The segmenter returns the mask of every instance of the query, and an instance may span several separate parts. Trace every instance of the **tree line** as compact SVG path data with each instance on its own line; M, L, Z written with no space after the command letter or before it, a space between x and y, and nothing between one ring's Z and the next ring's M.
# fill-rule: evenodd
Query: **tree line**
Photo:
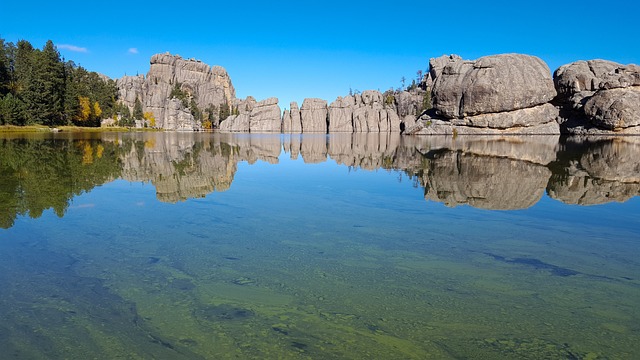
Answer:
M102 119L111 117L116 110L117 90L115 82L95 72L91 72L71 61L64 60L51 40L47 41L42 49L34 48L30 42L23 40L13 43L0 38L0 125L40 125L53 126L62 125L99 126Z

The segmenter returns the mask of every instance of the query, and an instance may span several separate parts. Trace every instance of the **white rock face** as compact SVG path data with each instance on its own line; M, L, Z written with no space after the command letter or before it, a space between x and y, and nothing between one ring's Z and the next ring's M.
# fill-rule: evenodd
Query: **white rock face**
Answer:
M258 102L252 110L250 116L249 127L249 131L253 133L276 132L280 133L282 129L281 114L281 110L278 104L278 98L270 98L259 102Z
M218 107L222 104L232 105L235 98L235 92L229 76L224 68L217 66L212 67L197 60L190 59L186 60L179 56L166 53L153 55L150 62L150 69L146 77L142 76L126 76L116 81L120 100L132 111L137 97L141 101L145 112L152 112L156 120L156 127L173 130L192 130L201 128L201 124L197 123L183 104L175 104L171 98L171 92L177 85L190 98L194 99L198 107L202 110L211 105ZM189 114L181 114L179 122L176 117L178 110L188 112Z
M302 129L301 114L297 102L290 102L290 110L285 110L283 115L282 124L282 132L286 134L294 134L301 133Z
M327 101L325 100L314 98L306 98L303 102L300 112L301 116L302 130L303 133L327 133L327 116L328 114Z
M329 106L329 133L345 132L366 133L389 132L399 132L401 121L394 107L384 103L384 97L379 91L371 90L367 90L361 94L357 94L353 96L339 97Z
M236 101L234 106L239 114L230 116L221 122L219 129L220 132L246 132L261 133L282 132L281 112L277 98L271 98L258 102L252 97L248 97L246 100Z
M239 115L232 115L222 122L221 122L220 126L219 131L224 133L233 132L250 132L250 115L246 114L241 114Z

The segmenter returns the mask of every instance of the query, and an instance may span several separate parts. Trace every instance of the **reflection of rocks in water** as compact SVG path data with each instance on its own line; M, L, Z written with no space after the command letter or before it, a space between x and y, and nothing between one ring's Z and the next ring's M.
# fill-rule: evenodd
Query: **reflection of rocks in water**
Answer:
M232 158L233 150L229 144L213 141L208 138L206 142L197 133L143 133L137 134L131 139L132 143L129 151L122 156L123 167L122 178L131 181L151 181L156 189L158 200L170 202L182 201L191 198L202 197L215 191L224 191L229 188L237 167L237 162ZM126 146L129 139L125 139L123 145Z
M446 149L484 156L507 158L546 165L555 160L559 140L559 136L555 135L525 135L521 136L460 136L456 137L448 136L431 136L416 144L422 153L435 149Z
M395 158L400 146L401 136L397 133L356 133L352 134L336 134L329 137L328 152L331 158L339 164L370 170L375 170L381 168L389 169L393 167Z
M151 181L157 190L159 200L172 202L203 196L215 191L224 191L229 188L240 161L277 163L282 149L294 159L301 155L305 163L324 163L329 157L340 165L369 170L383 169L404 171L413 176L417 183L425 187L425 198L454 206L462 204L489 209L519 209L533 206L543 195L546 188L551 197L570 203L593 204L616 200L623 201L637 195L640 181L640 164L634 160L634 154L639 153L640 141L633 138L620 138L582 143L574 139L561 144L557 136L456 136L403 137L395 133L369 133L286 135L252 135L173 133L140 133L125 137L122 143L123 178L135 181ZM104 134L104 138L123 136ZM554 175L550 183L551 172L553 168Z
M411 169L425 189L425 199L442 202L449 206L465 204L475 207L499 210L528 208L538 202L542 196L551 173L545 165L555 159L558 136L496 136L468 137L432 136L413 144L424 156L424 160L419 166Z
M605 203L616 201L622 202L640 194L640 160L638 156L640 152L640 139L633 137L603 137L589 139L573 138L568 140L559 154L557 162L553 165L554 173L548 185L549 196L569 204L590 205Z
M307 135L302 138L304 140L301 142L300 153L305 163L321 163L327 161L327 137L324 135L320 135L310 134L312 135Z
M236 162L245 161L252 164L259 160L267 162L271 164L277 164L281 149L281 141L279 135L260 134L258 135L240 135L222 134L220 140L221 141L229 144L238 150L238 152L234 158Z
M178 132L168 132L166 133L139 133L130 135L120 140L126 150L122 156L123 169L122 176L127 181L151 181L156 189L158 199L167 202L183 201L187 199L203 197L215 191L225 191L229 189L237 168L237 162L246 161L252 164L259 160L274 164L278 162L281 149L280 135L262 135L250 136L246 135L182 133ZM115 141L119 135L106 134L104 140Z
M419 180L425 188L425 199L442 202L449 206L454 206L465 204L480 208L500 210L528 208L537 203L544 194L544 190L551 173L545 166L524 161L503 158L483 156L456 151L444 150L428 154L424 171Z

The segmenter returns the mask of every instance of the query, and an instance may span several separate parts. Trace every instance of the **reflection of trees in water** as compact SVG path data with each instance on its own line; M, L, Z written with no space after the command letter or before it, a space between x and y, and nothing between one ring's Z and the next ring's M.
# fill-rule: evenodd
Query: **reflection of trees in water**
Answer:
M588 141L568 140L558 142L558 137L402 137L397 134L345 134L300 136L296 135L250 135L175 133L105 133L92 136L70 136L65 139L41 138L0 139L0 226L9 228L20 214L38 218L48 208L60 216L64 214L72 197L119 177L132 181L147 181L154 184L159 201L174 202L204 196L215 191L226 191L231 185L239 162L245 161L252 164L258 161L278 163L282 149L294 159L301 155L305 163L316 163L331 160L350 169L398 171L399 182L406 176L416 186L424 187L426 200L442 202L450 206L465 204L486 209L518 209L532 206L541 198L545 188L551 197L564 202L583 205L626 200L639 194L640 182L640 140L633 138L600 139Z
M12 226L17 216L27 214L33 218L40 217L45 210L51 208L61 218L68 208L69 201L72 197L91 190L95 186L112 180L118 176L121 166L118 159L116 146L84 139L73 141L46 139L0 139L0 205L0 227L7 228Z

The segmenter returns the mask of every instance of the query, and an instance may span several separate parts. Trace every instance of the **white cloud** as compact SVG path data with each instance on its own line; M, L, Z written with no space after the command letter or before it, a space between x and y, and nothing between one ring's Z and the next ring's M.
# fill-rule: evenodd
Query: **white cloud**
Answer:
M128 51L128 53L133 54L138 54L138 49L136 48L129 48Z
M61 45L57 45L57 48L71 51L76 52L87 53L88 51L88 49L86 48L68 44L59 44Z

